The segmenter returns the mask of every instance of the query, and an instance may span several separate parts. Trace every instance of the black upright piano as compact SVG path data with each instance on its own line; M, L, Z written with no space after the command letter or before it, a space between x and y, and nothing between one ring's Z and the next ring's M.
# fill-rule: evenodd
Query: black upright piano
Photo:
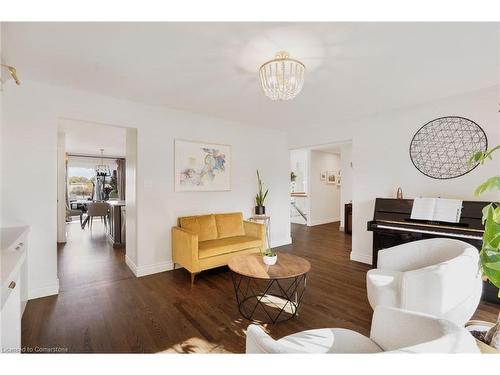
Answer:
M482 209L490 202L468 201L463 202L461 217L459 223L449 223L432 221L414 220L410 218L413 205L413 199L399 199L377 198L375 202L374 216L373 220L367 223L367 230L373 232L373 243L372 266L377 267L377 255L379 250L409 242L423 239L441 237L458 239L471 244L481 250L484 229L482 222ZM483 286L483 300L500 304L497 287L486 281Z

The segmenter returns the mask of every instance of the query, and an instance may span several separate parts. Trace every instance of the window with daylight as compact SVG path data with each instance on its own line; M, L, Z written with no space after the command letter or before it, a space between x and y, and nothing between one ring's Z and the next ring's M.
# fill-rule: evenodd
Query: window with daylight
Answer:
M95 181L95 172L93 168L83 167L68 167L68 195L70 201L77 200L88 200L92 198L94 189Z

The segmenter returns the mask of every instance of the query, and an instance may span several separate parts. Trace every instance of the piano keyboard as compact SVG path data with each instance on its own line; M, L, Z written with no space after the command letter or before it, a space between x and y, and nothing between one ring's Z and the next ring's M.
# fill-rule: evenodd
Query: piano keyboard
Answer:
M445 232L427 230L419 229L405 228L393 226L376 224L376 228L395 230L397 231L410 232L429 234L436 235L440 235L449 237L462 238L478 240L482 241L482 236L471 235L465 234Z

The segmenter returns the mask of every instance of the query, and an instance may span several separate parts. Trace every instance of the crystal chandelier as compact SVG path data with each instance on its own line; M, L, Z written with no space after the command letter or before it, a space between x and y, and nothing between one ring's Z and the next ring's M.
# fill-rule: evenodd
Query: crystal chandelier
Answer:
M273 100L289 100L294 98L301 90L304 82L305 66L302 62L289 58L289 54L283 51L276 54L275 58L263 64L259 70L259 74L262 87L266 96Z
M101 177L106 177L111 175L111 172L109 166L104 164L103 159L103 155L104 149L101 148L100 150L101 154L101 164L96 165L95 169L96 175L96 176Z

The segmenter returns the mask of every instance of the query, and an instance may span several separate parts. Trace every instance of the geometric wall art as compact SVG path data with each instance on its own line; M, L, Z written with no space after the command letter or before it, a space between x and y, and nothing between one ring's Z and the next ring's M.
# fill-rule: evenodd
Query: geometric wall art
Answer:
M231 146L227 145L181 140L175 140L174 150L174 174L175 184L174 189L176 192L183 191L227 191L231 189Z
M455 116L448 116L435 119L422 126L416 133L410 143L410 157L413 164L420 172L429 177L437 179L449 179L458 177L464 175L474 169L478 164L473 164L469 166L468 161L473 154L478 151L486 151L487 147L487 138L483 129L473 121L463 117Z

